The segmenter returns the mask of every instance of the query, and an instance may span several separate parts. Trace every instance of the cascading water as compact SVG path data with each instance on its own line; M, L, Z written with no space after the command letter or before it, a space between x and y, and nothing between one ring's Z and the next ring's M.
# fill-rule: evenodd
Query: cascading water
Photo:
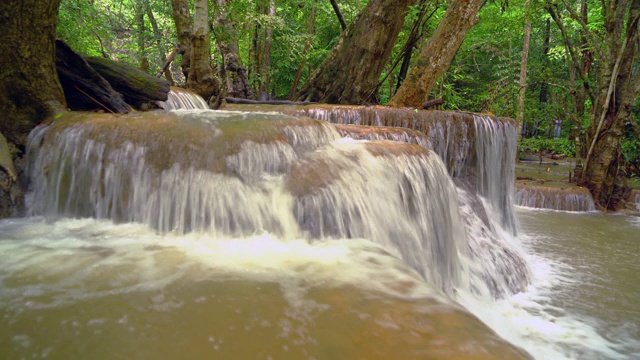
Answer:
M431 284L452 295L455 286L461 286L462 274L468 275L459 258L468 252L458 213L455 188L439 158L424 148L416 145L397 144L379 141L366 142L343 142L315 152L293 167L289 179L296 197L294 212L302 228L313 238L362 238L371 239L398 254L403 261L416 270Z
M526 187L522 186L517 188L514 200L516 205L524 207L556 210L560 211L583 212L595 211L595 205L588 189L582 188L559 189L530 186Z
M160 101L156 104L161 108L167 110L190 109L208 109L210 108L204 99L198 95L190 91L180 88L172 86L168 94L168 99L165 101Z
M291 216L285 205L291 202L290 196L283 194L282 180L265 181L263 175L281 175L298 156L338 138L338 134L326 124L314 120L304 121L287 116L263 114L249 119L238 113L187 111L179 114L167 114L162 118L156 114L143 114L124 119L96 115L89 123L77 124L71 119L60 129L42 130L32 133L31 145L46 142L43 149L37 152L30 167L34 195L33 212L51 217L92 217L120 222L141 222L163 232L205 231L220 235L248 235L268 231L288 238L298 234L290 230ZM115 120L119 130L113 130ZM241 137L233 136L240 131Z
M19 357L36 342L22 324L54 324L81 335L96 352L120 357L141 351L129 349L117 355L101 346L116 338L148 339L160 349L147 357L175 357L179 344L163 346L187 334L198 354L230 358L263 356L305 358L466 357L527 358L526 354L505 346L450 299L463 304L495 329L496 312L487 312L485 308L502 307L523 296L532 280L529 258L512 239L517 227L512 203L514 187L515 127L512 121L469 113L417 112L407 109L320 106L309 108L274 108L270 113L199 110L143 113L120 116L105 114L66 114L50 126L37 128L30 137L31 213L48 221L22 220L0 224L8 240L0 243L0 294L0 315L12 332L5 342L4 326L0 326L0 345ZM543 358L572 357L553 349L537 352L541 343L513 336L512 328L499 333ZM94 314L83 320L58 320L54 313L68 308L69 319L83 313ZM247 347L238 329L253 339L269 338L255 348ZM528 321L521 308L507 308L520 321ZM60 346L40 347L41 354L59 354ZM537 318L524 328L536 328L545 320ZM51 331L43 331L41 342L51 338ZM605 351L576 354L617 354ZM206 327L196 320L208 318Z
M33 211L54 218L64 216L109 219L118 222L141 222L163 232L206 232L222 236L248 236L265 231L285 239L366 238L394 252L434 286L452 295L455 288L468 289L487 296L498 297L522 290L528 282L526 266L498 237L496 227L515 228L510 197L499 191L510 188L506 182L491 181L490 175L497 174L503 179L513 175L503 163L512 157L500 153L513 151L501 140L508 128L507 123L475 117L475 132L482 136L471 159L465 161L451 139L442 139L430 132L431 141L456 167L465 162L478 168L478 192L490 206L486 212L480 200L472 200L474 210L463 212L464 223L460 219L455 186L440 158L422 146L380 141L347 143L335 143L339 133L326 122L274 114L200 111L135 115L123 120L100 114L80 124L71 114L47 131L34 132L31 142L35 146L44 141L31 166L34 192ZM449 129L435 134L457 134L465 151L472 141ZM488 254L505 266L498 270L482 259ZM458 173L459 183L470 183L455 166L450 172ZM463 224L477 226L485 227L472 235ZM493 210L502 218L496 225L491 220ZM465 192L475 199L476 189Z
M483 116L470 113L450 113L437 111L417 112L410 109L393 109L382 107L337 107L328 106L295 110L281 109L284 113L304 115L337 124L402 127L422 132L426 135L426 141L407 132L391 132L384 136L394 140L420 144L436 152L444 162L449 173L459 186L472 187L471 192L476 192L485 199L498 216L500 225L514 235L517 227L513 207L513 194L514 164L516 151L516 132L514 124L507 120L487 115ZM371 139L381 138L380 132L371 131L356 135L360 138Z
M517 131L515 125L504 122L494 121L488 117L474 116L474 121L476 129L475 135L477 159L476 174L477 188L479 195L488 200L492 211L498 214L502 227L515 235L516 229L516 223L513 206L514 178L514 167L516 151Z
M360 107L326 106L293 110L288 108L280 109L284 113L302 115L338 124L337 129L344 135L359 139L386 139L419 144L435 152L443 161L457 188L461 214L469 243L468 260L471 280L469 284L475 294L496 298L522 291L529 282L529 271L519 251L501 233L502 229L514 236L517 225L513 208L514 176L514 166L516 150L516 131L513 122L499 118L468 113L450 113L434 111L416 112L410 109L392 109L380 107ZM356 127L363 125L376 126L368 129ZM478 268L472 264L485 264ZM493 259L490 264L485 259ZM404 127L401 131L398 126Z

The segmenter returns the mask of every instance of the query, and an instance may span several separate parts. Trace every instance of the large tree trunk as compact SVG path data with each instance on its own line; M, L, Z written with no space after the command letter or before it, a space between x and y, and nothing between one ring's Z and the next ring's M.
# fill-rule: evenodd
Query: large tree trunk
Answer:
M640 74L633 68L638 51L640 11L640 0L618 1L611 1L605 10L606 48L604 63L605 69L600 81L601 88L598 97L598 104L591 128L592 138L581 183L590 190L596 203L607 209L616 209L625 196L628 190L621 178L620 170L621 164L621 145L624 135L625 125L631 114L631 109L640 90Z
M38 0L3 0L0 4L0 21L2 28L0 35L0 102L0 132L4 134L10 144L14 144L22 152L26 143L27 136L34 126L38 124L45 118L63 110L66 104L56 71L55 54L56 22L59 0L48 1Z
M469 30L478 22L477 13L487 0L454 0L449 7L433 35L421 52L409 74L388 104L392 106L403 106L420 107L423 102L428 99L429 94L438 80L448 69L452 61Z
M190 69L191 53L191 43L192 19L189 10L189 0L171 0L174 23L175 23L178 40L178 44L179 52L182 56L181 65L185 79L185 83L188 77Z
M15 159L24 155L27 137L30 131L38 124L64 110L66 106L64 96L57 75L55 63L55 54L56 22L60 0L3 0L0 4L0 22L2 26L0 33L0 115L0 133L6 137L6 142L0 137L0 217L17 215L23 203L22 192L17 182L17 174L19 170L12 169L12 163Z
M349 104L366 104L374 91L379 81L379 77L388 59L403 23L408 7L415 4L417 0L371 0L363 10L342 34L339 40L328 57L306 83L298 96L298 99L321 102Z
M187 82L186 87L206 99L210 106L214 108L219 107L221 99L220 89L220 85L218 80L214 73L210 63L210 47L208 17L208 0L197 0L195 3L193 31L191 38L192 47L191 52L191 66Z
M232 0L217 0L217 21L216 37L219 50L223 58L224 66L223 65L224 73L223 80L226 85L226 90L227 96L237 98L244 98L248 99L253 97L253 93L248 78L246 69L242 64L239 54L238 35L233 21L227 9L227 4Z

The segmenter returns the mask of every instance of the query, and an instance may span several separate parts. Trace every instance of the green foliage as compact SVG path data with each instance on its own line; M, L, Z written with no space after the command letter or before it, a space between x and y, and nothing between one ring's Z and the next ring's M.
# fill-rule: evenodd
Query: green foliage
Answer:
M623 140L622 145L622 149L623 159L628 163L634 163L638 164L640 160L640 140L636 138L637 139L627 139Z
M61 1L57 25L57 29L58 37L66 42L77 51L87 55L96 56L102 56L104 51L104 47L101 42L111 36L108 30L104 25L101 12L87 1L77 0L66 0Z
M116 60L121 60L130 64L139 65L143 56L149 59L150 67L150 72L156 72L164 63L160 58L160 52L168 53L173 50L173 45L176 41L174 25L171 15L172 10L169 2L158 0L97 0L93 1L79 0L61 0L57 28L58 37L67 42L75 50L83 55L107 57ZM135 8L140 7L144 9L144 4L148 4L157 23L159 34L154 33L149 17L145 11L144 22L144 28L140 31L135 20ZM145 45L144 51L138 48L138 40L141 36Z
M236 29L241 60L247 68L251 81L255 84L269 75L271 79L270 91L282 100L288 96L297 71L304 64L299 87L320 66L340 37L341 29L329 1L303 0L277 0L276 17L266 16L263 9L269 1L233 0L226 5ZM480 21L468 35L450 67L430 96L445 98L444 109L494 113L499 116L516 117L525 17L523 12L525 0L507 2L488 2L479 13ZM162 64L159 54L172 52L176 39L170 2L161 0L62 0L58 23L58 35L82 54L109 57L137 65L143 56L149 59L150 72L155 72ZM577 50L581 50L580 24L572 19L559 1L532 2L529 12L532 22L532 28L528 67L524 120L527 131L525 137L551 137L554 119L565 119L561 136L567 138L575 120L582 135L590 126L591 103L586 96L583 113L575 114L574 94L583 86L579 78L571 79L570 57L559 30L543 7L555 3ZM404 46L421 11L432 16L419 27L422 36L412 52L415 59L445 14L448 3L423 1L409 8L403 26L386 67L380 77L381 82L374 99L384 104L393 96L396 90ZM254 35L268 26L273 28L270 74L261 74L253 53ZM340 0L338 4L348 25L367 4L368 0ZM588 28L597 32L603 27L602 4L588 0ZM148 15L144 15L144 27L141 32L135 18L136 8L146 3L150 6L161 33L154 33ZM217 54L215 20L216 16L215 1L209 16L213 27L211 52L213 67L220 66L221 57ZM637 154L634 149L637 143L628 138L625 143L625 155L629 162ZM574 151L551 143L561 141L553 139L546 146L563 153ZM312 12L314 16L313 34L307 34ZM599 64L596 58L590 72L597 73ZM595 80L589 79L590 88L598 89ZM144 42L144 51L139 48L139 38Z
M522 138L518 148L520 153L528 152L535 153L546 152L556 154L562 154L569 157L575 156L575 146L568 139L560 138L547 139L539 138Z

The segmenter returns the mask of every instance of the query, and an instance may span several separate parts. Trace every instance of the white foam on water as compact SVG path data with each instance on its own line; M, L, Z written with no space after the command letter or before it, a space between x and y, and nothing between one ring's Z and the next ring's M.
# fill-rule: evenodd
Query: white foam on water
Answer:
M549 259L536 255L531 245L537 240L534 236L524 234L513 240L522 244L527 262L532 272L532 282L524 292L499 300L484 300L467 292L458 292L458 301L465 307L506 340L524 349L537 359L624 359L631 358L619 351L620 344L615 344L603 337L598 331L596 325L588 319L583 319L552 303L553 298L560 287L581 282L580 273L559 259Z
M178 281L244 279L280 283L285 298L300 299L300 292L315 286L336 286L349 285L406 299L434 298L451 303L421 280L420 276L401 261L370 241L358 239L343 239L319 241L311 243L305 240L292 240L282 241L268 234L263 234L245 238L223 239L200 233L158 235L145 226L136 224L114 224L108 221L88 219L58 221L49 223L37 218L0 220L0 292L0 307L19 308L48 308L68 304L78 299L91 298L148 290L161 290L168 285ZM182 306L182 304L162 304L170 306Z

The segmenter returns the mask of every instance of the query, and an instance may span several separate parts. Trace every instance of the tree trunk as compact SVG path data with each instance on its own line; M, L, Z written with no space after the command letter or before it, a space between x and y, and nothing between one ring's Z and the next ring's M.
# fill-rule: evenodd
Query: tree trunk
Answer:
M423 34L421 30L424 24L434 15L437 10L437 6L435 6L431 13L425 17L427 8L426 4L426 0L421 0L418 6L420 10L418 17L414 23L408 38L403 49L402 60L401 66L397 78L395 90L389 94L394 94L400 87L407 75L414 50L418 41L422 38Z
M226 85L226 92L229 97L250 99L254 96L248 79L246 68L242 64L239 54L238 35L233 21L227 9L227 3L232 0L217 0L217 21L216 37L219 50L223 58L224 66L223 65L224 73L223 80Z
M392 106L403 106L420 107L423 102L428 99L429 94L438 80L448 69L452 61L469 30L478 22L477 13L482 7L486 0L454 0L449 7L433 35L423 49L406 79L388 104Z
M371 0L363 10L343 33L331 53L306 83L297 98L303 100L332 103L353 104L366 104L378 85L379 77L386 64L403 23L408 7L415 4L417 0Z
M210 64L210 47L208 17L208 0L196 0L195 4L193 30L191 38L192 49L191 50L190 72L187 80L186 87L206 99L209 104L212 108L217 108L220 104L221 98L219 81L215 75Z
M174 23L175 23L178 40L179 53L182 55L181 66L185 80L185 84L188 77L190 68L191 54L191 45L192 19L189 10L189 0L171 0Z
M24 156L28 133L42 121L64 111L66 105L62 89L57 76L55 61L56 22L60 0L3 0L0 4L0 21L2 28L0 35L0 107L0 173L0 217L19 215L24 206L24 199L20 186L17 182L17 174L21 170L13 168L13 161Z
M311 46L312 38L314 32L316 8L314 3L311 8L308 25L307 26L307 32L308 38L306 39L301 62L296 72L293 83L290 90L289 97L290 101L294 99L296 94L298 85L304 69L308 52Z
M143 71L148 72L149 68L149 63L147 55L146 46L146 31L144 19L144 3L139 2L134 5L135 9L135 13L136 31L138 48L139 68Z
M583 165L582 158L586 155L583 150L581 134L580 135L581 119L584 113L586 95L588 94L593 105L595 98L591 90L588 72L592 59L584 57L581 62L564 25L563 21L553 6L547 6L546 9L558 27L562 35L565 45L565 51L567 54L567 65L570 70L570 78L571 90L574 106L571 116L575 130L574 137L576 149L576 163L575 174L578 181L583 176ZM580 77L583 86L577 87L575 84L576 72ZM582 21L587 22L585 2L582 2L584 17Z
M163 65L167 63L167 57L161 40L162 38L162 34L158 26L154 15L148 0L144 0L144 6L146 14L152 26L152 28L158 50L159 57ZM164 75L166 80L172 85L174 85L174 81L171 72L168 66L163 68Z
M56 73L55 58L56 19L60 1L28 0L5 0L0 3L0 21L2 28L0 35L0 107L0 133L4 134L8 143L15 145L21 155L24 151L27 136L34 127L46 118L64 110L66 106L62 89Z
M551 28L550 30L551 23L549 19L545 20L543 36L543 49L542 53L543 57L542 67L543 65L542 74L546 74L549 66L548 53L549 55L550 48ZM539 102L542 111L546 106L548 101L549 89L549 85L546 80L546 76L543 76L541 80L539 95Z
M271 53L273 28L270 22L265 28L264 40L262 43L263 47L261 53L260 72L261 76L260 77L259 96L261 99L266 95L267 100L272 98L269 95L271 75ZM276 9L275 0L269 0L267 15L271 18L275 18L276 14Z
M625 125L631 114L631 110L639 93L640 74L632 68L639 50L639 37L638 24L640 20L640 0L630 0L611 5L605 12L606 45L605 68L600 81L601 87L597 102L601 108L596 108L591 131L591 142L581 183L591 191L595 202L606 209L616 209L627 193L626 184L620 179L621 155L621 145L625 129Z
M517 124L517 141L519 145L521 140L524 120L527 80L527 73L528 57L530 41L531 24L529 0L525 0L525 26L521 62L519 82L518 108L516 120Z
M261 43L262 45L261 36L262 28L260 22L256 20L254 24L253 33L249 53L249 78L258 98L262 95L259 92L261 77L260 71L261 67ZM264 14L264 0L256 0L256 14Z

